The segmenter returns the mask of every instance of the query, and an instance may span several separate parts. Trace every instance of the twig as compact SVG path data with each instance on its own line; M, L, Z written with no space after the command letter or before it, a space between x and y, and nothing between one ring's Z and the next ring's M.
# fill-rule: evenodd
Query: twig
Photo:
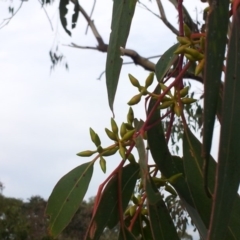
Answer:
M53 32L54 30L54 29L51 21L47 12L45 8L41 2L41 0L38 0L40 4L41 4L43 9L50 24L50 26L52 30Z
M0 25L0 29L1 29L7 25L9 24L9 23L12 19L18 12L22 6L24 1L21 1L21 3L19 7L13 15L12 13L12 16L8 18L4 19L3 20L1 24Z
M169 22L168 21L166 17L165 12L163 6L161 2L161 0L156 0L159 10L160 13L160 17L163 22L175 35L179 35L179 31Z
M90 14L90 20L92 18L93 12L96 4L96 0L94 0L93 6ZM87 32L88 30L89 24L88 23L86 29L85 33L87 36Z

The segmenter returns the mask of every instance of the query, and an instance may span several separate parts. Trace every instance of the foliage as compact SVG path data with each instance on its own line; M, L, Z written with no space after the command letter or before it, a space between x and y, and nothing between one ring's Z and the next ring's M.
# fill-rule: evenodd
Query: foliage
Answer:
M45 215L45 210L47 202L39 196L33 196L26 201L19 199L12 198L6 197L1 194L0 197L0 239L5 240L15 239L18 240L53 240L53 238L49 236L47 229L49 223L49 219ZM90 199L89 202L83 201L78 209L74 215L70 223L58 237L57 240L74 240L83 239L89 223L90 222L94 199ZM118 228L114 228L116 229L110 230L106 229L100 240L114 239L118 232Z
M95 164L98 160L101 170L106 173L107 164L106 157L117 154L120 160L118 166L99 187L88 228L85 235L86 240L99 239L111 229L115 229L119 239L180 239L182 235L187 238L186 227L190 218L200 235L201 239L213 240L224 239L240 239L240 199L238 193L240 178L240 129L238 125L240 110L238 102L240 91L240 27L240 15L239 0L208 1L208 6L203 12L205 23L200 26L193 21L182 1L169 0L177 8L179 24L178 30L168 22L161 1L156 0L161 19L176 36L177 43L167 49L155 65L132 51L125 49L137 0L113 0L113 7L110 39L108 45L104 43L93 22L78 1L70 0L74 5L74 11L71 22L72 29L76 26L79 12L83 15L97 40L98 47L85 47L107 52L106 69L106 79L107 93L110 109L113 113L114 100L122 64L121 55L130 56L133 61L151 72L146 78L144 85L140 85L140 81L129 73L130 84L136 88L136 94L127 102L130 107L125 120L119 127L113 117L110 121L111 127L104 129L112 144L103 147L99 135L90 127L90 137L96 149L81 151L77 155L81 157L95 156L92 160L74 169L61 178L53 190L48 202L46 212L49 217L49 230L52 237L58 237L67 226L80 206L92 177ZM210 154L213 137L213 128L217 117L221 127L219 149L219 156L216 162ZM60 0L59 10L61 23L67 34L71 35L67 22L68 0ZM190 85L185 79L200 81L204 87L204 94L196 100L194 94L190 92ZM134 115L134 105L139 104L144 98L146 117L143 121ZM53 65L64 58L58 60L51 51L50 55ZM200 128L203 138L201 142L195 135ZM171 150L170 140L175 144L177 156ZM165 198L162 193L163 190L171 195ZM138 155L134 156L132 151L136 147ZM183 156L178 155L180 146L183 152ZM149 86L155 86L154 91L149 90ZM150 163L150 153L154 163Z
M209 8L205 9L206 22L202 27L200 32L183 6L181 1L171 1L178 9L179 25L177 36L178 43L169 48L161 57L156 65L155 71L157 82L154 81L154 74L150 73L142 87L139 82L134 76L129 75L130 82L139 92L128 101L129 106L139 104L144 97L147 115L145 121L137 120L131 107L127 115L127 121L118 126L112 117L111 122L111 129L105 129L107 135L113 144L103 148L100 138L96 132L90 128L90 138L97 148L77 153L82 157L89 157L95 154L94 160L84 165L91 166L99 159L100 167L104 173L106 169L106 157L118 153L121 160L118 167L107 178L100 186L94 205L93 214L85 239L99 239L105 228L113 228L119 223L119 239L179 239L178 227L185 234L186 223L182 225L177 223L175 217L181 213L174 213L174 208L169 209L169 205L178 194L181 202L180 212L185 208L197 228L202 239L240 239L238 227L240 219L239 198L237 192L240 180L240 159L239 146L240 130L238 126L240 111L237 102L240 90L239 49L240 30L238 26L240 19L240 11L236 0L233 7L229 0L224 0L220 2L209 1ZM124 2L115 0L113 4L112 29L108 50L106 66L106 77L109 105L112 111L122 63L121 54L123 54L135 8L135 1L129 0ZM67 184L76 184L71 172L64 176L53 190L49 200L46 212L54 222L50 222L50 231L53 236L57 237L71 219L73 212L61 213L63 208L67 208L70 194L73 188L69 188ZM202 118L201 103L194 107L196 100L189 92L189 86L184 85L184 78L190 74L193 79L200 79L204 86L204 114ZM213 128L216 114L221 125L220 151L218 163L210 156L211 144L213 136ZM168 145L169 139L175 140L178 144L181 138L183 142L183 157L172 155ZM190 130L193 121L196 128L196 123L201 127L203 122L203 143L199 141ZM61 208L53 208L59 198L57 190L61 187L70 192L59 202ZM90 178L84 178L79 182L84 189L88 186ZM163 188L172 195L164 199L161 193ZM148 162L149 151L155 163L150 165ZM133 148L137 148L139 157L135 157L132 153ZM156 85L153 93L148 89L152 84ZM229 24L233 25L229 36L227 30ZM67 33L66 22L62 21L63 26ZM232 11L229 18L229 7ZM179 206L174 203L175 210ZM78 199L80 204L83 196ZM194 116L194 111L199 114ZM76 198L71 201L76 202Z

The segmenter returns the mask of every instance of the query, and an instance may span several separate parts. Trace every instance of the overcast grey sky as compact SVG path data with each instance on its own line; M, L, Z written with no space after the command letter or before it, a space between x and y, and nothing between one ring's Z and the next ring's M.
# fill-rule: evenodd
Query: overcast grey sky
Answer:
M105 76L100 80L96 80L105 67L106 54L95 51L74 49L60 45L72 42L81 45L96 46L96 41L89 29L88 35L84 35L86 23L81 15L71 38L65 33L60 24L58 15L57 2L52 6L46 8L55 31L52 31L47 18L38 1L24 2L22 9L19 12L6 27L0 30L1 43L0 48L1 75L0 82L0 110L1 114L0 123L0 180L5 186L4 195L25 199L33 195L39 195L47 199L56 183L62 176L75 167L92 159L76 157L76 153L87 149L94 150L94 146L91 142L89 134L89 127L93 128L100 136L104 147L112 143L106 138L104 128L110 126L111 111L108 106L106 91ZM142 55L146 57L163 53L169 47L176 42L174 35L154 16L140 7L137 6L127 47L136 50ZM129 72L143 82L149 73L138 66L132 65L125 65L122 71L115 103L115 109L116 119L119 124L126 119L128 108L127 103L136 92L129 82L127 76ZM93 18L100 33L107 44L110 30L112 1L98 0ZM121 158L114 157L108 159L106 176L101 171L97 162L95 166L93 179L86 198L96 195L98 186L117 164ZM59 40L60 48L66 57L70 71L66 71L64 67L58 67L50 74L50 60L48 52ZM169 16L169 20L177 26L177 13L169 2L165 1L166 12ZM195 18L198 1L184 0L185 4L191 14ZM9 1L0 1L0 15L2 19L8 16ZM144 119L143 101L141 107L134 107L136 117ZM83 6L90 13L92 1L82 1ZM155 3L146 2L150 8L156 9ZM13 1L14 7L18 6L19 1ZM202 8L198 7L197 13L201 13Z

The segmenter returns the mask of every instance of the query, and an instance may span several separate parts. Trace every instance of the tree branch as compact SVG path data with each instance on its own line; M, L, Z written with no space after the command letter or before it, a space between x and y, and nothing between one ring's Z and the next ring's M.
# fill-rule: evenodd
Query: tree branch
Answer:
M105 44L94 23L83 8L81 6L78 2L77 0L69 0L73 3L78 5L79 10L83 15L88 24L92 31L98 43L99 44L95 47L89 46L80 46L74 43L71 43L71 45L66 45L73 48L75 48L93 50L97 50L103 52L107 52L108 48L108 44ZM155 72L155 63L154 63L148 59L152 58L153 57L146 58L140 55L134 50L121 48L121 51L124 56L127 56L131 58L135 64L140 66L149 71ZM159 10L161 15L161 17L160 17L165 24L167 26L177 35L178 35L178 31L168 22L166 18L165 13L160 0L156 0L158 3ZM186 72L184 76L182 77L193 79L202 83L203 82L202 78L191 73Z

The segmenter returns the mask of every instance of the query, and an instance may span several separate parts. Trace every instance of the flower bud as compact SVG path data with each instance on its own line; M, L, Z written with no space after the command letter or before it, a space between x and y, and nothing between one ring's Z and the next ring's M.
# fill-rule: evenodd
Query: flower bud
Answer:
M95 152L96 154L96 151L93 151L88 150L84 151L77 153L77 156L86 157L92 156Z
M100 158L100 162L99 160L100 166L101 168L104 173L106 173L106 161L101 155Z
M133 97L132 98L128 103L128 105L131 105L129 106L137 104L140 102L142 95L140 94L138 94Z
M133 86L138 87L139 89L140 86L139 81L134 77L130 74L128 75L131 82Z

